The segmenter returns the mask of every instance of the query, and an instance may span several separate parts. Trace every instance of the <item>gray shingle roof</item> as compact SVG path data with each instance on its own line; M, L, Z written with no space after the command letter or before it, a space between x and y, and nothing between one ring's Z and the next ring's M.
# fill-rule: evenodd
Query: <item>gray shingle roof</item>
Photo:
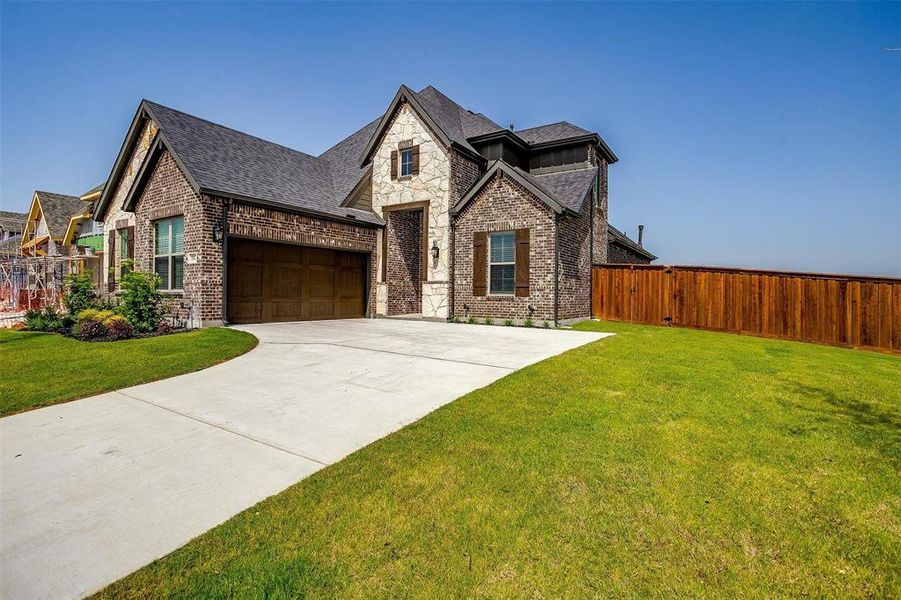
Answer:
M66 195L43 191L36 191L52 239L62 238L65 234L70 220L73 216L80 215L90 208L90 204L83 201L77 196Z
M474 152L476 150L467 142L468 138L502 130L504 129L480 113L475 113L464 108L432 86L428 86L416 94L416 97L432 118L452 141Z
M563 205L577 212L581 211L583 201L597 178L598 168L594 168L566 171L541 175L532 175L539 185L549 192Z
M317 158L327 161L332 174L334 186L334 199L336 206L341 204L368 170L368 167L360 168L359 157L374 133L381 118L377 118L350 136L346 138L322 154Z
M594 133L564 121L521 130L514 131L518 136L530 144L538 144L547 142L556 141L593 134Z
M21 213L6 211L0 211L0 230L15 232L23 232L27 217L27 213Z
M144 102L162 132L171 149L180 160L198 187L207 191L277 203L345 219L349 214L362 221L380 223L380 219L372 213L343 207L335 199L337 195L330 162L211 122L149 101Z

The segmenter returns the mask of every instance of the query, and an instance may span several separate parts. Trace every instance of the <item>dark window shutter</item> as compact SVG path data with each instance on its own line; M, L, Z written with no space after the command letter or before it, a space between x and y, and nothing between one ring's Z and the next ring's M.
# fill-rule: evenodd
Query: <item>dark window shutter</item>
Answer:
M134 226L130 226L126 228L127 230L127 238L128 240L127 257L130 260L134 260L135 256L134 250L135 248L135 237Z
M398 175L398 151L395 150L391 152L391 179L397 179Z
M116 253L116 230L113 230L108 233L108 291L114 291L116 282L115 277Z
M414 175L418 174L419 170L419 145L415 145L411 150L412 156L412 170L411 174Z
M525 297L529 296L529 275L530 267L529 260L530 230L527 228L515 229L515 296L521 297Z
M487 273L488 269L487 262L487 232L477 232L473 234L473 259L472 268L473 296L485 296L487 292Z

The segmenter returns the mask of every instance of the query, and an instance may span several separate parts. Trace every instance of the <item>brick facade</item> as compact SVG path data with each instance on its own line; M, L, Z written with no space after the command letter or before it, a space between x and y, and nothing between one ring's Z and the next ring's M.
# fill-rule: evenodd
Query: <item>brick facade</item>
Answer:
M154 223L161 219L180 215L184 217L184 269L183 292L172 292L175 301L171 305L178 317L196 324L222 321L222 246L212 240L213 224L221 222L223 201L198 194L189 183L170 154L164 150L135 207L135 267L147 271L153 270L154 246Z
M419 314L422 309L422 224L423 210L397 210L388 212L386 233L388 237L387 252L387 315Z
M608 262L618 264L650 264L651 261L646 257L639 254L627 247L617 243L611 242L608 247Z
M531 318L537 323L554 320L555 236L555 223L553 211L514 181L503 177L494 177L467 205L457 216L454 229L455 264L454 273L454 315L460 318L474 316L478 318L491 317L495 319L522 319ZM511 231L520 228L530 228L529 256L530 264L529 296L495 295L473 296L473 235L480 231Z
M223 318L223 245L212 240L213 226L222 223L223 209L228 206L229 236L356 251L374 256L376 234L374 229L239 203L229 203L221 198L196 193L168 152L163 152L135 208L135 250L136 268L150 271L153 267L154 222L160 219L180 215L184 216L184 290L173 294L176 301L172 304L179 319L192 320L194 324L220 322ZM370 290L375 290L374 269L370 268ZM370 293L370 311L374 310L374 293Z
M608 162L604 159L599 159L598 164L599 170L595 208L593 212L593 234L594 238L592 264L602 264L608 262L608 232L607 228L608 210Z
M593 189L585 198L579 216L562 216L557 220L559 252L558 320L565 320L579 318L586 318L590 316L590 288L591 266L590 254L591 238L590 218L594 196Z

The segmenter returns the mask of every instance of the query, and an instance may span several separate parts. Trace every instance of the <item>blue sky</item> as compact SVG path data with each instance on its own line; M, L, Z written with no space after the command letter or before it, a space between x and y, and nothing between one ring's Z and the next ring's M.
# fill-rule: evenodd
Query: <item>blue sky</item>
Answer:
M563 119L600 133L621 158L610 170L611 222L631 234L644 222L647 246L667 263L727 265L839 272L901 275L901 51L886 50L901 47L901 4L700 4L460 4L0 3L0 208L25 211L34 188L77 194L106 178L137 105L144 97L316 155L383 112L401 82L418 89L431 83L462 104L518 129Z

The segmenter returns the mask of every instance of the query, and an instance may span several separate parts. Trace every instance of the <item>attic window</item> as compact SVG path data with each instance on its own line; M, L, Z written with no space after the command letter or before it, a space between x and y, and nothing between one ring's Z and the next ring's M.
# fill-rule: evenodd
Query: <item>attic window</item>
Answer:
M400 176L411 176L413 173L413 150L411 149L402 150L400 154Z

